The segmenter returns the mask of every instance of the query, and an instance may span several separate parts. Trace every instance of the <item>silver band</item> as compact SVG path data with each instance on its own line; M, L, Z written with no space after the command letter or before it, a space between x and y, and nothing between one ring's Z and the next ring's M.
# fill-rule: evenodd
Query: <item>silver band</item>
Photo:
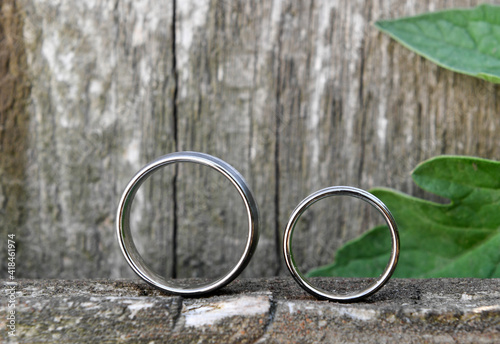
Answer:
M187 296L201 295L211 292L228 284L241 273L248 263L257 246L259 234L259 220L258 209L252 193L244 179L237 170L222 160L207 154L196 152L178 152L165 155L151 162L141 169L129 182L121 198L118 208L116 226L119 245L128 263L137 275L150 284L167 292ZM244 251L237 263L227 274L212 282L197 287L185 287L154 272L145 262L139 253L133 241L130 229L130 216L131 206L136 193L144 181L157 170L167 165L181 162L189 162L204 165L212 168L224 175L237 189L244 203L248 217L248 235Z
M372 294L379 290L390 278L396 267L399 254L399 237L396 223L388 208L375 196L363 190L357 188L345 186L335 186L320 190L310 195L299 203L292 213L284 233L283 244L284 253L286 264L292 275L302 288L311 294L319 298L335 301L355 301ZM382 274L377 279L377 280L365 289L345 294L336 294L314 286L305 277L298 269L293 257L292 248L292 237L295 226L301 215L313 204L329 196L350 196L358 198L374 206L383 216L391 232L392 246L390 260Z

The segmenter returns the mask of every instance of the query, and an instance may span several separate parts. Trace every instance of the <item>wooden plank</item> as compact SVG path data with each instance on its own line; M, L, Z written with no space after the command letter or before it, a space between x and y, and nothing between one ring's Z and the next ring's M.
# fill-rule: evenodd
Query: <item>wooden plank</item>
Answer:
M25 1L26 20L25 31L28 63L32 81L28 181L30 211L22 240L32 249L19 256L19 262L32 262L33 266L23 273L35 277L133 276L118 248L114 227L115 213L119 198L128 181L139 168L154 157L173 150L172 108L173 104L172 51L170 45L173 13L170 2L147 1L139 3L135 1L70 2L48 1ZM138 247L147 247L162 242L158 250L166 250L168 241L158 241L164 234L158 226L170 223L171 212L166 214L158 208L158 195L151 189L138 199L134 207L143 208L143 214L132 219L133 224L137 225Z
M281 22L282 31L281 40L279 92L282 129L279 133L280 209L279 220L280 228L284 227L291 211L300 200L316 190L333 185L349 185L369 189L377 186L390 187L419 196L429 197L413 185L410 178L411 170L420 162L438 154L460 154L496 158L500 149L495 133L500 123L498 99L499 87L489 83L442 69L406 49L375 29L372 24L375 20L401 17L446 8L474 6L470 1L447 3L434 1L402 4L385 1L353 2L335 2L323 1L309 2L285 1L282 5ZM317 204L304 215L301 229L296 231L294 243L299 258L305 269L332 261L336 248L384 220L366 206L343 198L342 202L329 200Z
M498 343L500 336L498 299L500 295L498 279L393 279L377 293L362 302L349 303L323 302L307 294L290 278L267 278L263 279L244 279L234 282L216 294L201 298L185 298L164 294L140 281L124 280L20 280L16 287L15 324L10 327L9 311L10 289L0 295L0 311L6 315L0 318L0 338L3 342L30 343L36 342L49 343L99 342L104 343L139 343L164 342L181 344L202 342L223 343L294 343L307 344L328 342L371 343L389 342L412 343L416 341L474 343ZM363 279L325 279L327 288L356 289ZM8 338L12 331L17 336Z
M280 258L277 254L273 222L274 212L274 134L268 130L273 123L274 97L272 91L272 64L268 67L274 37L264 35L271 25L269 18L271 3L264 1L247 2L243 1L178 1L176 47L179 75L178 108L179 120L179 149L205 152L221 158L237 169L246 179L260 207L261 222L259 246L251 264L243 275L273 275ZM247 221L243 205L234 188L222 178L210 177L200 170L197 175L193 173L179 174L179 205L186 201L188 196L192 194L193 201L179 212L179 270L191 265L197 265L195 276L219 274L230 269L241 255L246 238ZM212 198L206 200L208 193Z
M24 45L22 39L23 25L22 14L14 0L7 0L0 3L0 224L0 235L7 241L7 234L19 234L18 229L23 226L26 218L26 208L27 194L25 184L27 159L26 152L28 147L29 127L30 117L27 108L27 99L29 95L29 86L26 73L26 59ZM0 252L0 259L7 261L7 250L3 248ZM7 274L7 270L1 273Z
M438 2L434 0L406 3L383 0L357 1L221 1L217 0L189 1L104 1L94 2L42 0L22 0L2 3L2 14L14 3L23 14L24 24L13 31L19 42L11 61L25 61L32 88L29 96L21 81L13 98L20 107L10 114L2 111L0 181L3 231L15 230L22 243L19 253L20 275L26 277L133 277L117 246L114 227L115 208L126 183L141 166L158 156L178 150L198 150L222 158L241 172L254 192L261 211L261 239L255 255L243 276L269 276L286 273L280 255L281 235L292 209L308 194L325 186L346 184L367 189L377 186L391 187L414 195L429 197L412 184L409 174L418 162L439 154L464 154L496 159L500 149L496 133L500 123L499 86L444 70L423 59L377 31L371 24L376 20L406 16L444 8L475 6L479 1ZM157 175L143 187L134 204L133 222L139 248L157 271L165 275L210 276L222 273L240 253L246 220L238 195L216 174L184 164ZM377 219L357 202L323 201L306 213L296 235L296 253L306 268L329 261L338 246L369 228ZM29 97L28 113L23 115L22 102ZM5 14L1 17L2 28L10 25ZM4 82L2 90L13 88Z

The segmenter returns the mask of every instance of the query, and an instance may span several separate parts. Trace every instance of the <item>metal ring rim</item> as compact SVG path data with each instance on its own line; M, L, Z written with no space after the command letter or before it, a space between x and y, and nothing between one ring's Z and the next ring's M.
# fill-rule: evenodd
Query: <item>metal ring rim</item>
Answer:
M334 186L322 189L313 193L300 202L291 214L284 233L283 240L283 251L286 264L291 274L300 286L308 292L318 298L341 302L351 302L356 301L373 294L379 290L391 277L397 265L400 248L399 236L396 221L385 204L375 196L370 193L355 187L345 186ZM392 246L390 259L385 269L375 282L368 287L364 289L345 294L336 294L313 286L304 276L299 270L293 258L292 247L292 237L295 226L301 215L311 206L322 199L331 196L351 196L362 200L372 205L382 214L391 233L391 240Z
M225 161L205 153L184 151L164 155L149 163L136 173L127 185L120 200L116 217L116 231L120 248L128 264L136 274L149 284L162 290L175 294L186 296L194 296L207 294L225 286L237 277L247 265L256 249L259 237L259 215L258 208L250 188L240 173ZM182 162L189 162L211 167L229 179L240 195L244 203L248 218L248 235L244 251L237 263L228 273L212 282L191 288L187 288L169 284L165 278L152 271L143 260L136 247L131 236L129 223L131 206L136 193L144 181L157 170L168 165Z

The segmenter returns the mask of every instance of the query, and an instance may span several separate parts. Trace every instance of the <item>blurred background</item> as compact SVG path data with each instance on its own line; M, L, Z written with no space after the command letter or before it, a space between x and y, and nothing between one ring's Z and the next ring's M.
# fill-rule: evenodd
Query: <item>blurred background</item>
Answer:
M234 0L92 0L3 0L0 5L0 230L3 244L0 259L6 263L7 234L17 235L16 278L112 278L135 277L118 248L114 224L119 198L129 180L143 165L157 157L173 151L194 150L218 156L240 171L253 191L260 209L261 231L259 246L243 277L287 275L281 251L282 233L292 210L307 194L332 185L349 185L362 188L389 187L415 196L438 200L418 189L411 181L410 172L421 161L440 154L457 154L499 159L498 130L500 126L500 86L445 70L413 53L375 29L373 22L448 8L476 6L480 1L308 0ZM144 184L133 205L132 226L137 246L157 272L180 277L215 277L233 267L246 239L246 217L242 201L230 183L211 169L184 163L178 169L167 167ZM330 261L337 248L383 220L357 201L337 200L318 203L305 214L293 240L304 270ZM7 269L1 269L0 276L7 277Z

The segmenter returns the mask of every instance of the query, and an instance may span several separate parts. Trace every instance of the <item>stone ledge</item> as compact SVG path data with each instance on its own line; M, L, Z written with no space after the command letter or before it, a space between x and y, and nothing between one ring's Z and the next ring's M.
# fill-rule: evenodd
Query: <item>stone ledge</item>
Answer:
M138 280L17 280L16 328L17 338L9 338L6 330L7 298L5 292L1 294L0 338L7 342L32 343L72 343L91 342L108 343L119 342L128 343L282 343L423 343L500 343L500 279L431 279L425 280L393 279L377 293L361 302L353 303L339 303L317 300L305 292L290 278L237 280L209 297L187 298L165 294ZM362 279L336 279L323 280L331 288L356 288Z

